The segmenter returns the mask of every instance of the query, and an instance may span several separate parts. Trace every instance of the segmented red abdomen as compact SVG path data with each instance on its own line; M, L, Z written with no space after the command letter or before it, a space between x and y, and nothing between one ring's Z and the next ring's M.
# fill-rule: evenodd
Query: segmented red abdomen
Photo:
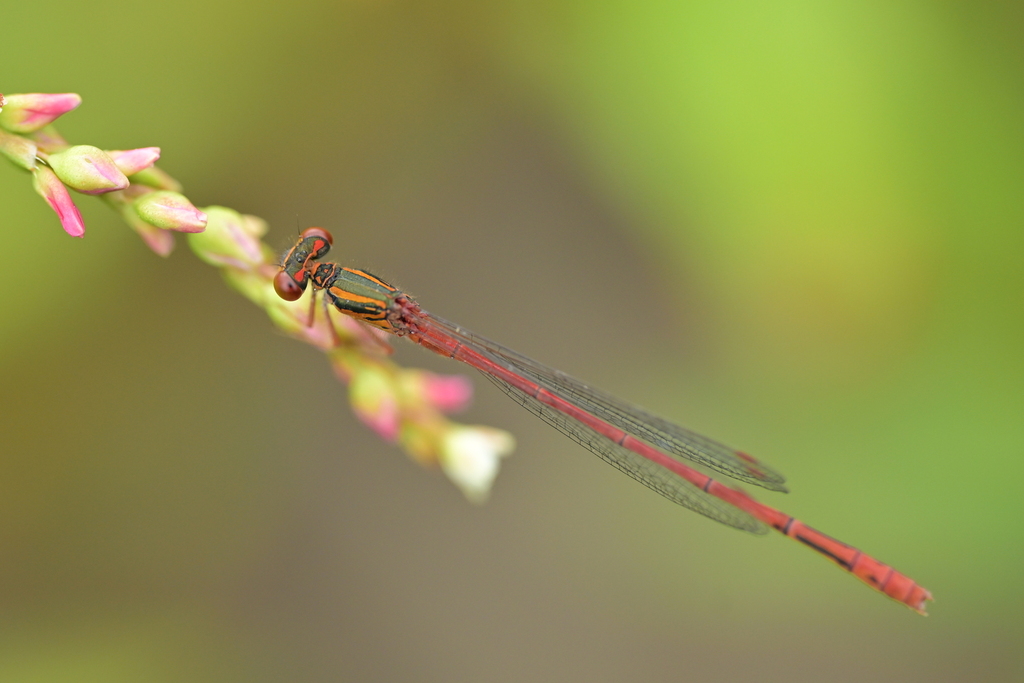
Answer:
M932 599L931 593L908 577L856 548L841 542L784 513L759 502L744 492L729 486L689 466L586 411L497 362L467 344L470 340L460 340L447 329L435 329L436 319L421 310L415 302L403 297L395 305L402 310L402 318L408 326L410 339L437 353L466 363L512 387L515 391L575 421L620 447L624 448L671 472L689 485L725 503L810 548L860 579L871 587L925 615L925 602ZM741 519L729 516L720 507L710 510L697 510L719 521L744 529ZM754 466L757 461L741 451L740 458ZM640 478L645 484L664 494L664 490ZM675 497L676 502L697 508ZM594 449L581 441L581 445Z

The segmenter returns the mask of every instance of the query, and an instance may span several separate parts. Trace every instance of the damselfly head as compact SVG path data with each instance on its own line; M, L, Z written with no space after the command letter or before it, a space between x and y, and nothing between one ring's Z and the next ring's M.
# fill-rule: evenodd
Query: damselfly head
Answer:
M302 232L297 242L285 256L281 265L281 269L274 278L274 288L278 295L286 301L294 301L301 297L308 283L311 262L325 255L333 243L333 237L327 230L317 227L310 227Z

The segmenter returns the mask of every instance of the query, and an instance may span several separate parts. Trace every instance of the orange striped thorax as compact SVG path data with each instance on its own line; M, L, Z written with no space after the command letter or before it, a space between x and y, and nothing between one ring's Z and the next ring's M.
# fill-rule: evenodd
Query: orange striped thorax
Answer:
M380 328L394 334L405 335L405 328L398 322L397 313L396 298L402 295L401 291L366 271L345 267L331 263L318 263L312 273L311 280L315 288L323 290L331 303L340 311L349 316Z

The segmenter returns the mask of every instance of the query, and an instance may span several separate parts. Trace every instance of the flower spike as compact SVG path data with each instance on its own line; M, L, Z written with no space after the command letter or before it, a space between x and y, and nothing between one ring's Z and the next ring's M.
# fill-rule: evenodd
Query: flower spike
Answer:
M174 231L186 232L191 249L205 262L218 267L227 283L265 311L279 330L324 352L338 378L350 386L349 399L357 416L385 440L400 445L418 464L441 468L471 500L484 500L502 457L513 447L510 434L482 427L468 427L449 421L444 414L464 409L473 391L468 380L397 366L390 358L391 348L381 330L370 328L331 307L311 287L286 300L275 291L281 256L263 241L268 226L262 219L215 205L200 211L181 192L181 183L155 165L161 155L158 147L105 151L89 145L70 145L51 123L81 102L77 94L0 96L0 154L33 174L34 187L57 213L67 233L81 237L86 229L68 189L101 196L158 255L168 256L175 246ZM292 251L283 258L295 261L294 277L314 255ZM323 229L313 229L313 235L327 236Z

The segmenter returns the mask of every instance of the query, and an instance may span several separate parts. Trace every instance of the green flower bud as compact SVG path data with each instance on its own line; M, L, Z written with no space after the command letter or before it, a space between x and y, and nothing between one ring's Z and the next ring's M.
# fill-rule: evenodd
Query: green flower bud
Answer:
M393 374L379 366L366 363L351 377L350 390L350 402L358 418L384 439L392 442L398 439L401 415L398 404Z
M14 163L19 166L31 171L36 167L36 160L37 148L36 144L27 138L0 130L0 151Z
M165 191L157 191L143 195L134 202L134 207L139 216L146 222L158 228L195 233L203 231L207 223L207 215L191 204L187 198L177 192Z
M47 161L59 178L69 187L85 194L97 194L126 189L129 184L127 177L119 170L112 159L100 149L89 145L76 145L58 153L50 155Z
M268 232L269 227L266 221L256 216L244 214L242 215L243 223L243 228L247 234L257 238L262 237Z
M245 270L252 269L273 259L273 255L264 246L257 236L250 234L252 224L236 211L223 207L214 206L206 208L207 220L206 229L202 232L187 236L190 246L199 257L210 264L221 267L226 266Z

